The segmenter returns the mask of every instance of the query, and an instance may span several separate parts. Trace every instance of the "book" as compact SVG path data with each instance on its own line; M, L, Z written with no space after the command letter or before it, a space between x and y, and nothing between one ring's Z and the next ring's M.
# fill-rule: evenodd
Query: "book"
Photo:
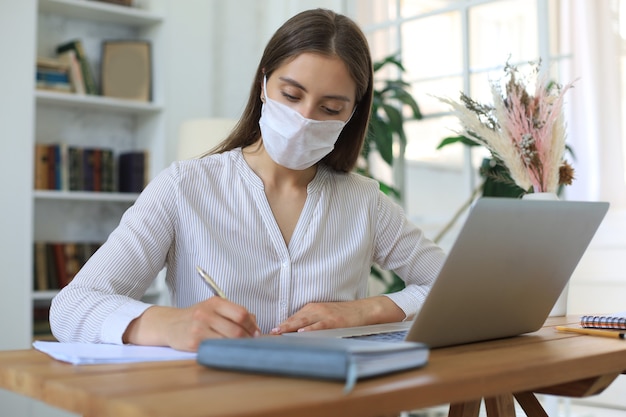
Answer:
M45 246L46 250L46 263L47 279L48 283L47 287L49 290L60 289L59 283L57 277L57 268L55 262L55 258L54 247L52 243L48 242Z
M64 84L69 84L70 80L68 72L64 71L51 70L43 69L37 69L36 74L36 79L38 82L41 81L53 84L57 83Z
M394 343L358 340L347 338L302 338L286 336L265 336L265 337L234 339L207 339L202 341L198 349L198 363L205 366L220 369L258 373L345 381L345 391L349 392L358 379L371 377L424 366L428 362L429 350L426 345L414 342L404 342Z
M78 272L101 245L101 242L51 242L35 241L33 251L33 271L34 269L33 289L37 291L56 290L62 288L70 283Z
M53 82L42 80L36 80L36 89L41 90L50 91L64 93L72 93L71 85L67 82Z
M82 260L78 250L78 244L75 242L69 242L64 244L65 260L66 272L67 284L72 281L81 268L85 261Z
M35 189L62 190L67 190L67 161L67 145L63 144L35 144Z
M33 334L37 336L37 337L51 335L51 332L49 320L49 315L50 305L46 306L33 306Z
M65 254L64 243L56 242L51 243L53 249L54 263L56 275L57 285L58 289L65 287L69 282L67 274L66 258Z
M47 254L46 243L38 241L34 243L34 262L35 278L34 289L37 291L45 291L49 289L47 266L47 259L46 261Z
M96 191L95 184L96 172L96 148L84 148L82 152L83 159L82 162L82 191Z
M83 148L79 147L71 146L68 149L68 190L73 191L83 191Z
M37 89L45 90L49 90L61 92L72 92L72 87L70 81L70 69L68 64L58 59L45 57L37 57L36 66L36 85Z
M118 168L118 192L140 193L146 184L148 162L147 157L147 153L143 151L135 151L131 152L126 152L119 155Z
M580 326L587 328L596 328L626 330L626 311L613 314L605 315L585 315L581 317L580 322Z
M47 163L48 170L48 174L47 178L48 180L47 189L52 190L56 189L57 167L57 154L56 149L54 145L50 145L47 147L48 153L48 165Z
M42 69L43 70L54 70L63 72L67 72L69 69L67 62L56 58L45 57L43 56L38 56L36 60L36 66L38 70Z
M80 64L84 85L85 94L96 95L98 94L98 92L93 73L88 60L81 40L73 40L57 46L56 53L60 55L69 50L74 50L76 58Z
M68 65L68 70L70 82L74 92L78 94L85 95L85 87L83 75L81 65L78 59L77 59L75 50L71 49L58 54L58 60Z
M49 188L48 184L49 170L48 163L49 165L49 158L48 145L39 143L35 143L35 163L34 188L38 190L45 190Z
M115 181L115 177L114 173L115 167L114 154L112 149L105 149L104 147L101 151L101 167L102 171L101 178L101 191L106 192L112 192L116 190Z
M129 40L109 40L102 43L101 74L101 91L103 96L146 102L152 100L152 74L151 51L151 43L147 41Z

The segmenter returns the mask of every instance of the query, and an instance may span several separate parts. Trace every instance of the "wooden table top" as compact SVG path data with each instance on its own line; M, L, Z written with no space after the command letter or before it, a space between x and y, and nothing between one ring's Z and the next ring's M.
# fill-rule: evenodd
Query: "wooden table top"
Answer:
M376 416L448 403L457 403L518 392L542 392L573 396L583 396L598 392L626 369L626 340L557 332L553 327L558 324L575 323L579 317L549 318L545 326L537 332L512 338L432 350L428 365L421 369L360 381L351 393L344 395L342 383L221 371L206 368L192 361L76 366L56 361L33 349L0 352L0 387L88 417L126 417L295 416L302 417L328 415L357 416Z

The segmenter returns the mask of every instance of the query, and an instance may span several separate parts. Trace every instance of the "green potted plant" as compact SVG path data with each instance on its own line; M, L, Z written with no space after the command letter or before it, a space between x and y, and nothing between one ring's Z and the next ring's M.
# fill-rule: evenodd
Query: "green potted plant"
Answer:
M406 136L403 123L407 120L418 120L423 117L416 101L409 91L410 85L401 78L405 70L397 54L393 54L373 64L375 83L369 128L361 154L362 163L357 167L357 172L375 179L379 182L381 190L397 200L401 200L402 196L397 186L387 183L376 176L371 169L371 157L374 152L379 154L382 160L392 169L397 160L393 153L394 144L397 142L401 151L398 158L403 158L403 150L406 145ZM404 287L404 282L396 275L392 273L389 277L377 267L373 267L371 272L373 276L384 284L386 292L394 292ZM398 76L393 78L376 79L376 75L384 68L394 68ZM409 116L405 116L404 109L410 110Z

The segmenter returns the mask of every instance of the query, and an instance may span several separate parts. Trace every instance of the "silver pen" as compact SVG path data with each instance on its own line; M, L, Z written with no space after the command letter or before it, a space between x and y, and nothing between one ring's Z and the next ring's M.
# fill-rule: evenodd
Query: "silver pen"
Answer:
M220 297L224 299L228 299L227 298L225 294L219 287L215 282L200 266L196 266L197 271L204 280L210 287L215 294Z

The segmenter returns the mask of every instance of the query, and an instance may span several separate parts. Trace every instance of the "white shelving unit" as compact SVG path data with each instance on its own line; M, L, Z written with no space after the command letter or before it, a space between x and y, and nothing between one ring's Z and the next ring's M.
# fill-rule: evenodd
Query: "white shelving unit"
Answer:
M158 7L159 1L143 1L140 8L83 0L37 0L36 56L55 57L57 45L76 39L80 39L99 87L101 45L102 41L123 39L146 40L150 42L152 55L152 102L141 102L99 96L61 93L33 89L34 113L34 133L30 141L34 159L34 143L64 143L71 146L111 148L116 156L123 151L148 150L151 177L163 168L165 143L165 113L163 80L160 73L164 44L164 17L152 9ZM101 192L86 192L43 190L32 190L32 242L103 242L117 225L122 214L136 200L137 194ZM31 307L47 305L58 291L31 291ZM147 296L158 297L160 291L155 287Z
M162 111L163 107L152 103L135 102L127 100L98 96L83 95L60 93L50 91L38 90L34 92L37 105L44 105L61 106L70 109L87 109L95 111L142 115L153 114L157 114Z

